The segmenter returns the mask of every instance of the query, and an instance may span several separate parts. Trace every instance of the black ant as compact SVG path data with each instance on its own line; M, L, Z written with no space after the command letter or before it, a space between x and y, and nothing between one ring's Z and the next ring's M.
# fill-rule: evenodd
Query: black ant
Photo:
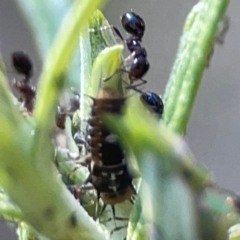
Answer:
M133 62L131 65L129 72L129 77L130 81L141 80L142 83L132 86L126 88L131 88L141 93L141 100L155 113L161 117L162 113L163 113L164 107L162 100L156 93L148 91L142 92L136 88L146 83L146 80L141 79L149 69L149 64L147 60L147 53L145 49L140 44L145 31L145 25L144 21L140 16L133 12L128 12L122 15L121 21L123 27L130 35L125 41L127 46L129 50L133 56ZM122 35L117 32L117 33L123 41Z
M123 27L127 33L131 34L125 41L126 44L128 49L131 53L131 57L134 59L130 67L129 71L118 69L122 71L128 72L128 76L130 80L131 85L126 87L126 89L133 89L141 94L141 99L147 106L149 108L155 113L161 117L164 107L162 100L157 94L149 91L143 92L136 88L146 83L147 81L142 79L148 70L150 66L147 60L147 54L146 49L141 46L141 42L145 31L145 22L140 16L135 13L131 11L126 13L122 15L121 20ZM111 26L122 41L124 41L124 39L121 34L119 30L115 27ZM132 85L132 83L137 80L141 80L142 82L136 85ZM111 77L109 77L103 81L108 81Z
M135 88L141 85L146 83L147 81L142 79L142 78L146 73L149 69L150 66L148 61L147 60L147 53L145 49L141 45L141 41L145 31L145 22L140 16L133 12L128 12L124 14L123 14L121 19L122 25L126 32L130 34L131 34L125 41L133 59L133 61L128 72L128 76L131 82L131 85L134 81L139 80L143 81L141 83L134 86L130 86L127 88ZM119 36L123 41L123 38L120 34Z
M15 81L14 86L20 94L21 96L19 100L19 101L24 103L24 107L26 108L28 112L32 112L34 106L34 102L36 94L36 90L35 89L30 83L30 79L32 75L33 71L33 65L31 61L31 60L27 54L21 51L16 51L12 53L12 62L13 66L18 73L24 75L24 79L17 81Z
M118 70L120 71L127 72L128 74L128 78L130 79L130 83L131 85L127 87L129 89L135 89L135 88L147 83L147 81L142 79L142 77L146 74L150 67L150 65L147 59L147 53L145 49L141 45L141 41L145 31L145 22L140 16L133 12L128 12L124 14L123 14L121 18L122 25L126 32L130 34L130 35L125 41L120 32L116 27L112 26L111 27L122 41L125 42L128 49L131 53L131 54L126 60L130 59L130 58L134 59L130 66L129 70L121 69ZM136 80L139 80L142 82L136 85L132 85ZM102 29L107 29L103 27ZM105 81L109 79L109 78L105 80Z

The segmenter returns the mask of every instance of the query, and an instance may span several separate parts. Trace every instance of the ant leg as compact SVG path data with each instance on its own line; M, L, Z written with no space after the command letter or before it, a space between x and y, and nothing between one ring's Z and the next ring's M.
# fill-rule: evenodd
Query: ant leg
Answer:
M125 226L115 227L112 231L111 229L110 235L111 235L115 232L121 230L125 228L127 228L128 225L123 225Z
M124 63L125 61L126 63L130 61L131 60L132 61L133 60L135 55L135 51L134 51L124 59Z
M139 78L140 79L135 79L131 80L130 78L131 84L129 84L125 81L123 79L122 81L128 85L126 88L127 89L132 89L138 92L139 92L137 88L136 90L136 88L147 83L147 80L146 80ZM121 72L129 73L129 71L124 69L118 69L118 71L123 71ZM141 81L141 83L133 85L132 84L134 81ZM142 93L141 91L140 93Z
M105 82L111 79L114 75L122 70L123 69L116 69L114 73L108 77L107 78L103 78L102 81Z
M117 220L124 221L128 221L129 219L130 218L117 217L115 212L115 208L114 205L111 205L112 210L113 214L114 221ZM116 227L116 222L115 225Z
M119 30L115 26L111 25L108 27L107 28L112 28L115 31L116 34L124 42L124 38L122 36ZM105 28L106 28L106 27Z
M100 197L100 193L101 192L97 191L97 199L95 209L94 217L93 218L95 221L99 218L100 214L98 214L99 210L99 203ZM103 210L101 210L101 215L102 213L106 207L107 206L103 206Z
M115 26L111 25L107 26L103 26L98 29L100 30L90 29L89 30L90 32L103 31L110 29L113 29L116 35L124 42L124 38L123 38L121 33L120 32Z
M132 205L135 203L135 198L132 198L129 200Z
M138 91L137 88L138 87L139 87L147 83L147 80L141 79L137 79L137 81L141 81L141 83L133 85L130 85L125 88L128 89L132 89L136 91Z
M106 209L107 205L108 204L104 204L99 214L99 218L101 216Z
M78 92L75 88L71 87L70 89L74 95L76 95L80 97L80 95L79 90Z

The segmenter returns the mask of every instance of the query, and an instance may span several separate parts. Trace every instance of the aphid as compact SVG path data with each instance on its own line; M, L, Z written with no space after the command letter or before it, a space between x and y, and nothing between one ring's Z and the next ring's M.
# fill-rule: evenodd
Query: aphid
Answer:
M60 106L57 106L57 109L55 117L56 125L57 127L61 129L65 129L65 122L67 114Z
M225 42L226 35L229 29L230 25L230 20L228 16L224 16L220 22L219 22L217 31L214 42L211 47L207 58L206 67L208 68L210 66L210 62L212 57L214 53L215 43L219 45L223 45Z
M79 109L80 105L80 96L78 92L72 89L72 91L74 94L74 96L70 98L70 102L69 106L65 108L58 106L57 105L56 118L55 116L56 121L56 125L61 129L65 129L65 120L67 115L71 115L72 114Z
M160 117L162 116L164 110L164 106L163 102L161 98L158 94L155 93L150 91L147 91L142 93L140 98L148 108L150 108L151 111L155 113Z
M68 109L67 110L67 111L72 112L73 112L79 109L80 107L80 96L79 92L78 92L75 90L71 88L71 90L74 95L74 96L70 98L70 105Z
M14 51L12 55L12 62L13 66L18 73L24 75L24 79L17 81L14 83L14 87L16 88L20 95L20 97L19 101L24 102L24 107L28 110L26 111L32 112L34 106L34 102L36 94L36 90L35 89L30 83L30 79L32 75L33 70L33 66L31 61L28 55L25 53L21 51Z
M218 25L218 28L217 33L215 37L215 41L216 43L221 45L224 44L226 36L227 33L230 27L230 20L229 16L224 15L222 19Z
M87 145L86 139L83 133L79 131L75 133L74 138L75 143L78 147L80 149L80 153L84 147L85 150Z
M127 166L125 153L118 143L117 136L109 132L109 131L103 123L101 118L103 114L107 113L116 114L116 115L121 114L126 99L119 96L116 91L109 89L101 89L98 94L97 98L92 98L93 102L91 116L88 122L87 135L88 150L91 154L91 161L89 166L90 174L85 183L89 182L93 185L97 192L98 199L101 198L105 205L103 210L108 203L112 206L114 217L115 217L114 205L125 200L131 200L131 197L135 194L135 190L132 184L132 176L129 174Z

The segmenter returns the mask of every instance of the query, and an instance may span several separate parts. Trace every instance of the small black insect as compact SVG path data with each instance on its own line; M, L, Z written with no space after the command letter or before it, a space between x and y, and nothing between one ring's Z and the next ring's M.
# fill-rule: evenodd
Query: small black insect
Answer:
M141 99L147 107L151 109L151 111L155 113L160 117L162 116L164 110L164 106L163 102L161 98L158 94L155 93L150 91L146 91L141 94Z
M31 85L30 80L31 77L33 72L33 65L31 60L27 54L21 51L16 51L12 53L12 62L13 66L18 73L24 75L24 79L14 82L14 86L20 95L19 101L24 103L24 107L26 108L28 112L32 112L34 106L34 102L36 94L36 92L35 88Z
M33 67L33 66L32 62L28 55L25 53L21 51L16 51L12 53L12 62L14 67L18 73L23 74L25 75L26 79L27 82L32 75Z

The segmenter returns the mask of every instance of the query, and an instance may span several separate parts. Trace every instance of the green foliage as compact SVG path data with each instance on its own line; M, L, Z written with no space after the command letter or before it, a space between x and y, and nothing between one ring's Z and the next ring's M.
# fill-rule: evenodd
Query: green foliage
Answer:
M165 108L163 123L159 123L144 116L144 111L140 111L140 106L131 108L121 119L108 116L105 121L110 125L112 130L118 134L125 148L135 156L142 178L139 193L141 201L134 206L128 232L128 239L212 239L227 239L227 230L234 222L226 216L226 207L229 213L236 211L225 204L225 196L209 193L207 187L215 188L208 172L196 164L192 155L183 140L173 134L171 130L177 133L184 134L200 81L204 70L208 63L210 51L213 46L218 24L228 4L226 0L215 0L211 1L201 0L193 9L186 21L180 42L179 49L164 96ZM210 197L206 198L207 193Z
M109 88L118 92L120 96L125 97L126 93L122 83L123 74L119 70L122 66L122 55L123 45L117 44L107 21L97 8L101 7L104 1L97 0L93 1L79 0L74 1L65 18L58 33L56 34L60 21L68 8L68 1L60 0L56 10L49 1L35 1L17 0L32 23L39 21L39 26L34 32L36 39L41 42L40 47L44 61L43 71L40 77L37 97L33 116L24 116L9 91L4 74L4 66L0 61L0 123L0 183L3 188L0 193L0 214L8 220L16 221L19 225L18 230L19 239L53 239L74 239L109 239L109 233L104 226L93 221L79 203L73 197L66 188L58 174L60 172L65 183L69 181L79 185L84 182L88 174L84 167L69 175L76 165L73 161L69 161L68 153L80 154L72 138L70 117L66 119L66 130L68 149L54 149L50 135L54 127L55 109L61 93L70 77L66 69L74 55L80 34L80 69L72 72L74 86L79 86L79 79L75 76L80 75L81 89L81 130L85 130L86 124L82 119L87 119L90 109L90 102L86 100L85 94L96 97L99 87ZM104 116L104 120L113 132L117 133L133 164L133 170L140 172L142 179L138 181L138 194L131 215L128 228L127 239L178 240L176 239L217 240L227 239L227 231L230 226L239 222L239 216L234 207L225 203L225 195L215 192L220 189L215 186L208 171L196 163L192 153L182 138L178 134L185 133L187 124L202 75L209 60L209 54L213 45L218 25L228 4L228 0L201 0L192 10L185 23L176 58L164 97L165 105L164 118L160 123L150 116L146 118L146 111L137 98L130 98L126 112L123 116L117 118L113 116ZM96 195L86 192L83 200L96 202ZM123 203L119 210L123 215L130 212L130 207ZM231 231L230 240L239 239L239 232L237 228ZM90 204L89 213L94 215L95 204ZM114 239L124 239L121 234L115 233ZM57 172L53 162L55 157L58 168ZM106 220L110 215L106 211L103 216ZM99 31L103 26L107 26L105 30ZM101 80L110 77L111 81ZM115 225L109 225L111 230ZM46 19L47 23L41 19Z
M77 44L79 33L83 30L86 25L88 20L96 8L101 6L102 1L96 1L92 2L84 1L75 1L64 20L63 24L48 54L40 79L38 92L32 124L26 121L13 102L3 74L0 75L1 91L0 117L2 122L1 127L1 154L0 183L4 189L14 202L21 210L24 220L29 223L38 231L52 239L106 239L108 238L104 232L92 219L88 217L85 211L68 191L59 178L53 165L54 149L51 141L50 134L54 126L55 110L58 99L64 84L64 79L62 76L65 67L70 60L73 52ZM25 233L30 231L22 231L19 232ZM95 229L94 233L91 229Z

